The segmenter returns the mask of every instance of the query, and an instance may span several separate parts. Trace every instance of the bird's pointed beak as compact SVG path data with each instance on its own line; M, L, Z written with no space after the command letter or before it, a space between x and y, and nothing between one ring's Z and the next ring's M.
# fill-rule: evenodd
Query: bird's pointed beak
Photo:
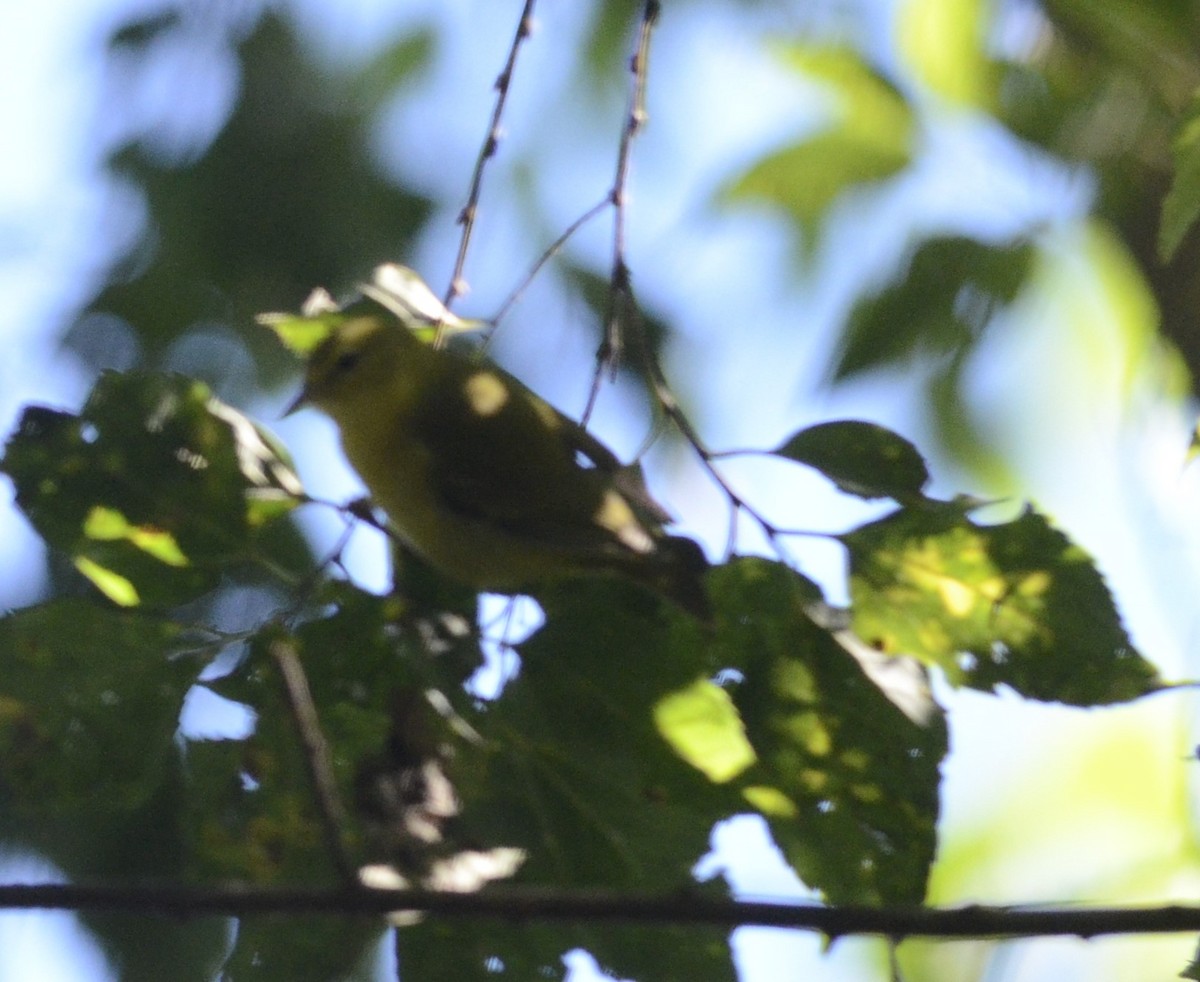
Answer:
M309 402L309 395L306 386L285 409L282 415L282 419L290 416L299 410L305 407Z

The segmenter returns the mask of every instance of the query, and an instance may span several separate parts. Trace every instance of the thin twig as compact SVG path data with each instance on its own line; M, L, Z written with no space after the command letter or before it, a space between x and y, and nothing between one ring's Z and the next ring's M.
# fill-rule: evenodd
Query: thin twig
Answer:
M630 272L626 257L626 207L633 141L648 120L646 100L651 42L654 29L661 13L661 0L646 0L634 52L630 62L632 81L629 105L619 144L614 182L607 199L614 209L614 222L609 312L581 422L585 426L593 413L606 370L611 377L619 364L626 344L621 327L637 326L632 332L637 341L646 377L662 412L673 422L701 460L707 472L729 500L731 512L726 554L735 552L738 516L743 510L757 523L780 556L791 562L781 540L781 531L747 503L713 465L718 455L707 449L679 405L654 354L647 343L639 309L633 293ZM573 234L581 220L567 232Z
M633 141L647 121L646 97L650 47L653 31L661 11L660 0L647 0L643 11L634 52L630 62L632 81L628 107L619 142L614 181L607 198L614 208L614 219L609 311L592 381L581 420L586 425L594 409L605 372L612 378L620 363L624 344L621 329L625 313L632 303L630 277L626 256L626 207Z
M662 412L671 420L699 458L708 474L730 501L731 512L730 525L725 552L730 555L736 550L737 516L743 511L757 523L781 557L790 560L781 540L783 532L751 506L732 486L716 467L713 461L721 455L707 449L698 433L680 406L666 379L658 359L646 340L646 331L641 327L639 309L630 292L629 299L631 306L629 323L638 323L638 329L632 332L637 344L637 351L648 384Z
M1104 935L1138 935L1200 931L1200 906L1175 904L1149 907L1044 908L968 906L955 908L842 906L721 899L681 894L654 895L516 886L491 886L483 893L457 893L425 890L327 889L262 887L151 885L92 886L69 884L0 885L0 909L46 909L122 911L170 916L281 914L380 915L397 909L422 911L446 917L486 917L513 922L554 922L575 921L671 925L705 925L727 928L750 925L809 930L834 938L850 935L879 935L897 940L916 937L948 939L1021 938L1071 936L1089 939Z
M356 882L355 868L347 853L344 833L349 823L338 793L332 765L332 756L322 731L305 673L292 643L277 639L268 648L279 670L287 702L301 742L327 849L339 874L347 884Z
M499 324L528 288L537 275L548 262L563 249L568 240L576 234L580 228L598 216L611 203L611 197L607 194L605 198L593 205L571 223L542 253L523 279L504 301L490 322L493 328Z
M462 232L454 270L444 300L448 308L455 299L466 291L466 283L463 277L467 255L478 211L484 170L488 161L495 155L502 134L500 125L510 88L518 53L523 41L530 36L532 29L532 17L535 0L525 1L505 64L494 85L497 95L488 130L476 160L472 175L467 202L458 217Z

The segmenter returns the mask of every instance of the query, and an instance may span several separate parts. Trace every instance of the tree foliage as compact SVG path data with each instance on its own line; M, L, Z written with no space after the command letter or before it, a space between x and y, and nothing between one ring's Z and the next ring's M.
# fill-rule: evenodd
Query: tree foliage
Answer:
M339 858L326 833L332 804L315 792L304 723L279 676L289 659L302 667L335 783L337 834L352 865L391 864L405 883L471 891L510 877L516 885L727 895L727 884L694 877L716 825L742 813L761 816L790 867L828 904L911 905L925 901L939 843L940 792L951 722L930 694L929 680L1083 708L1133 701L1167 686L1134 645L1094 560L1032 505L1007 520L983 520L978 499L934 497L925 455L889 427L841 419L802 429L761 453L822 473L840 492L890 509L830 538L845 550L845 582L819 585L778 555L716 555L707 579L716 622L706 627L628 582L586 578L540 585L542 623L518 641L412 556L397 561L394 589L378 596L357 585L335 557L315 557L291 519L309 500L285 450L262 423L231 406L293 377L294 365L253 316L294 302L319 283L350 284L381 258L402 258L447 209L372 158L372 124L395 101L416 100L439 39L432 27L395 39L362 64L332 66L304 44L279 10L218 24L183 6L123 25L109 39L108 57L135 77L173 44L219 43L239 74L238 98L216 137L188 153L142 132L110 151L106 171L142 196L148 224L81 311L65 343L84 358L103 349L104 326L119 322L140 340L140 362L127 372L100 371L81 410L26 406L0 461L28 522L75 570L52 596L0 619L0 808L8 842L38 849L76 880L342 885ZM915 0L901 7L893 69L817 29L768 55L830 97L827 123L747 162L718 195L727 208L767 208L794 232L801 262L816 254L831 217L848 201L903 181L922 155L922 127L948 112L976 113L1037 151L1088 169L1099 187L1090 221L1114 230L1129 269L1148 284L1162 312L1161 333L1197 378L1200 350L1194 327L1200 192L1193 90L1200 78L1196 4L1049 0L1035 9L1038 45L998 55L985 41L1006 5L958 0ZM963 399L973 352L1028 289L1043 258L1039 227L1010 227L1002 236L941 227L914 237L885 282L864 286L844 321L827 369L834 383L927 361L942 434L971 422ZM403 918L394 942L403 978L561 977L563 953L584 946L614 978L733 978L728 938L714 927L512 924ZM111 913L88 920L124 977L339 978L366 971L385 923L369 918L241 919L230 950L223 923L150 924ZM655 369L674 324L658 310L633 319L624 255L611 272L569 254L554 277L623 331L651 401L683 426L703 464L718 474L723 456L704 447ZM579 45L579 81L601 89L617 77L649 4L597 4ZM246 734L204 738L177 731L185 698L199 689L242 706L255 721ZM189 336L238 347L252 378L210 359L190 377L172 370L176 342ZM520 666L485 698L468 682L487 659ZM748 511L776 547L790 536L731 494L730 511Z

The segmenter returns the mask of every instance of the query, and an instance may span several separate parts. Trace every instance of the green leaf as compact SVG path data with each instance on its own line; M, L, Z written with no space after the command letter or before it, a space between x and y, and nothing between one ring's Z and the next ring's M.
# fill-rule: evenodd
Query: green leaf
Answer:
M977 526L956 505L938 508L900 510L842 537L850 555L850 585L855 633L882 652L907 654L942 668L953 683L987 691L1003 684L1030 698L1087 706L1128 701L1161 688L1156 670L1136 652L1121 623L1110 594L1087 553L1049 525L1045 518L1030 509L1015 521L995 526Z
M916 903L922 901L935 850L940 763L948 750L945 720L935 713L924 726L913 722L876 687L833 635L817 626L802 613L809 602L809 584L784 566L761 559L739 559L713 572L712 593L718 601L718 654L744 678L730 690L760 763L740 773L736 783L746 801L764 814L783 853L801 878L833 903Z
M246 417L216 399L202 383L176 375L104 373L78 415L35 406L26 408L0 466L15 481L17 502L41 535L51 544L69 553L79 570L110 599L123 606L179 604L213 588L227 565L253 559L255 530L297 504L303 491L281 446Z
M784 51L785 61L800 73L825 83L834 101L833 120L824 129L762 159L735 181L724 193L732 201L764 201L783 208L807 234L813 232L837 197L856 186L885 179L902 170L910 161L914 126L911 109L893 85L864 62L860 55L846 48L797 47Z
M232 47L217 50L238 67L238 99L209 146L189 144L187 150L171 152L155 137L123 143L106 162L110 178L137 188L153 218L132 253L127 274L112 278L66 341L86 355L94 351L89 314L119 318L134 331L147 358L156 360L175 339L203 324L245 325L255 313L303 298L314 283L327 283L339 291L382 257L407 254L430 213L430 202L382 175L368 146L378 112L412 89L426 54L425 31L411 31L389 51L384 37L371 50L382 52L373 66L356 57L320 58L298 35L296 24L280 11L268 10L228 35ZM284 381L295 369L263 332L248 332L241 339L255 357L257 372L231 371L229 365L210 365L226 392L249 399L255 387ZM174 53L152 44L122 60L134 83L152 84L153 67ZM187 18L176 18L183 25L179 35L162 39L180 50L191 50L178 39L190 32Z
M346 918L291 915L287 917L244 917L239 919L236 944L219 977L234 982L246 980L297 979L325 980L362 978L352 970L365 958L384 930L382 922L369 918Z
M350 81L350 96L356 104L382 105L395 96L396 91L417 78L431 63L437 39L427 27L406 33L374 56L371 61L360 69Z
M173 739L184 697L200 666L178 656L188 648L182 628L171 623L107 609L77 598L25 609L0 620L0 781L8 808L18 813L62 817L128 812L144 804L159 787L175 754Z
M819 424L797 432L772 453L817 469L844 491L867 499L889 497L900 500L920 495L930 476L924 460L913 444L887 428L868 422L850 420Z
M688 688L711 668L703 630L690 618L633 584L607 578L579 577L539 592L547 613L546 625L519 646L522 671L476 724L498 751L489 762L486 784L463 790L469 811L490 828L483 841L521 846L531 854L522 875L541 882L646 889L675 889L689 884L691 868L707 850L711 825L735 812L738 796L687 764L660 735L655 712L663 699Z
M681 758L659 731L660 709L714 669L704 631L690 618L633 584L604 577L578 577L543 586L538 595L548 615L544 626L518 647L522 668L499 696L469 721L482 737L486 752L464 762L457 785L463 801L463 833L485 846L501 844L524 848L529 855L518 875L520 882L559 886L589 886L650 891L698 890L690 871L707 850L713 825L745 808L736 791L714 782ZM708 928L647 929L589 924L530 925L518 932L482 923L462 925L431 918L397 934L399 961L414 978L527 979L562 971L562 953L584 946L617 978L657 978L668 963L671 975L711 979L734 978L726 931ZM723 883L706 888L724 893Z
M318 314L292 314L277 312L270 312L257 315L256 322L274 333L287 350L303 359L315 350L346 317L337 311Z
M259 723L246 740L200 741L189 745L188 756L193 787L189 818L196 868L202 876L238 877L260 882L309 882L318 873L332 875L312 799L311 787L290 709L282 695L273 645L290 645L303 669L331 758L341 798L350 814L349 834L357 856L363 861L392 861L391 814L380 814L378 795L395 787L391 775L419 768L426 761L445 763L443 748L454 747L454 762L446 767L451 785L458 782L454 767L476 768L478 751L456 734L454 721L435 711L428 692L442 693L437 702L447 717L474 712L461 688L462 651L438 635L430 622L412 620L405 602L393 596L375 596L345 583L330 583L316 599L323 613L291 633L270 625L252 638L247 656L228 676L205 683L209 688L252 709ZM416 802L415 782L404 790ZM408 859L425 861L424 853Z
M873 369L905 362L922 353L934 355L955 354L976 341L997 311L1013 301L1031 274L1037 250L1031 243L1022 241L998 247L961 237L948 237L929 240L918 247L903 278L856 306L835 357L834 376L839 381Z
M1162 213L1158 239L1159 258L1166 263L1173 258L1181 243L1200 215L1200 99L1195 99L1179 126L1173 146L1174 173L1171 186L1162 204Z

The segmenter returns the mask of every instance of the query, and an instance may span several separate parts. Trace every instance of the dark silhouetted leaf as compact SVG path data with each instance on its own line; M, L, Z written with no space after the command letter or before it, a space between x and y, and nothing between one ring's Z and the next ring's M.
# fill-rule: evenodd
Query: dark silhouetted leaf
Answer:
M146 802L158 789L176 752L172 741L185 694L200 666L177 656L188 647L182 626L109 609L83 600L69 598L0 618L0 782L7 810L59 816L132 811Z
M718 604L718 653L744 677L730 689L759 762L741 773L735 782L744 797L767 819L777 842L802 879L834 903L917 903L923 900L936 845L936 824L939 811L939 765L947 751L947 731L941 714L932 715L925 726L913 722L884 695L834 637L807 618L808 584L782 565L759 559L740 559L713 572L710 585Z
M900 500L920 495L930 477L924 459L912 443L885 427L862 421L837 421L812 426L796 433L772 453L817 469L844 491L865 498L889 497Z

